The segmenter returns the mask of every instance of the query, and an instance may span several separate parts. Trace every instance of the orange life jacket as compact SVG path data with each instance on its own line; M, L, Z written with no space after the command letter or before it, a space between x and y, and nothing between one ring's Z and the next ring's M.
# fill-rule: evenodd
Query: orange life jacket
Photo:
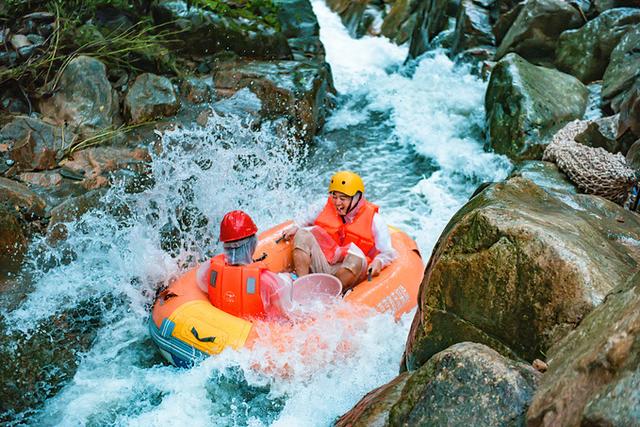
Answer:
M375 246L375 238L372 232L372 228L374 215L378 212L378 206L365 200L351 223L345 224L336 209L330 197L329 197L322 212L315 220L314 225L321 227L333 240L337 246L330 248L319 241L321 247L325 256L330 263L333 258L334 260L335 250L345 247L353 243L361 249L367 258L367 263L370 264L372 260L379 252Z
M208 293L210 302L216 307L232 315L239 317L256 317L263 316L265 312L261 296L261 273L266 269L263 263L257 262L246 265L238 266L228 265L223 253L212 258L210 262Z

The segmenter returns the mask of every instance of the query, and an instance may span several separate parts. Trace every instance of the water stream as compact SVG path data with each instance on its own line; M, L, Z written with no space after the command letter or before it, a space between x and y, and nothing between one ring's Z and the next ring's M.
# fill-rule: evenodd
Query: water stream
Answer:
M438 51L430 52L410 71L402 65L408 51L381 38L351 39L336 16L319 0L313 3L339 94L337 106L316 144L304 151L266 131L250 131L237 118L213 116L206 129L188 126L164 133L161 150L154 153L152 163L155 185L140 194L129 194L116 185L104 198L104 209L89 213L70 225L69 240L60 247L50 248L45 241L35 242L28 270L35 278L35 288L17 310L2 314L11 325L27 333L50 314L91 302L104 308L101 328L91 349L81 356L79 368L71 381L26 421L34 425L115 425L326 426L356 403L367 392L396 376L412 315L396 322L387 314L349 323L327 312L322 321L291 337L294 346L283 354L269 348L268 339L254 351L227 351L188 370L166 366L149 340L146 324L156 288L170 277L219 251L216 227L225 211L241 208L251 213L261 229L286 219L325 194L326 180L335 169L354 169L364 177L369 198L379 204L388 222L404 229L416 239L426 260L445 224L481 182L505 178L510 163L482 150L483 98L486 85ZM313 335L323 336L323 347L302 356L299 349Z

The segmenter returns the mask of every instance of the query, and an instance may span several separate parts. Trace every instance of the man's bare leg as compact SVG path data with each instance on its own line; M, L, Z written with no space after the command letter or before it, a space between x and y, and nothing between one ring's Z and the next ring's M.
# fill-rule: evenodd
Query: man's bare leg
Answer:
M335 275L342 283L343 289L343 293L355 286L356 276L353 272L343 267L337 271Z
M311 256L299 248L295 248L293 252L293 261L294 267L296 274L300 277L307 275L310 272Z

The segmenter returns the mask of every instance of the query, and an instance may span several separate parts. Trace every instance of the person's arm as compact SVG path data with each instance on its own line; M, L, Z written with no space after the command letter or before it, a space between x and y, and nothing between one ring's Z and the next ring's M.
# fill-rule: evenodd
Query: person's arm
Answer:
M398 257L397 251L393 248L388 227L382 216L377 213L373 217L372 231L375 241L376 248L379 252L372 262L371 266L373 270L373 275L377 275L378 272L390 264Z
M201 264L198 269L196 275L196 281L198 286L203 292L208 293L208 289L209 273L211 260L209 259Z
M327 201L321 200L323 201L317 201L309 205L308 208L294 218L294 224L285 231L285 236L287 240L293 237L297 231L301 227L305 227L313 225L315 221L322 211L326 202Z

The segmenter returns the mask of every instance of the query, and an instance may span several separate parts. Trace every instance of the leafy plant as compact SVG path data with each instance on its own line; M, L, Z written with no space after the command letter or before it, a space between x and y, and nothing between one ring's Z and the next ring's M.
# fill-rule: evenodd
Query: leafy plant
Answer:
M223 16L234 18L243 18L250 22L266 25L278 31L280 30L279 23L277 16L278 6L271 0L237 0L233 1L225 0L188 0L187 3L205 10L209 10Z

